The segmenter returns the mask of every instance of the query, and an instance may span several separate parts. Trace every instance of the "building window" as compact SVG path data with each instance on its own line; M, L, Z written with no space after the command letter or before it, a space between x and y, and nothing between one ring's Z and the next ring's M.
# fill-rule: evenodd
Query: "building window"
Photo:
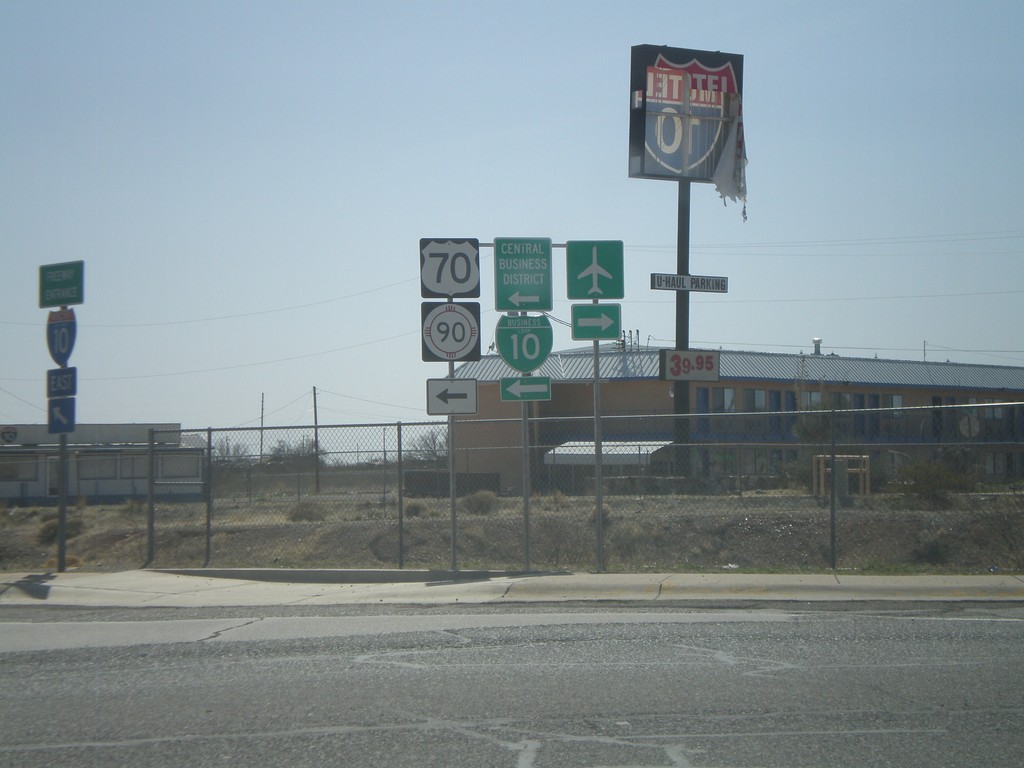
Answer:
M193 455L171 456L164 455L160 459L160 473L161 477L170 479L174 478L183 479L190 479L200 477L200 466L199 457Z
M716 413L730 413L735 412L735 390L732 388L715 388L711 390L711 412Z
M148 457L145 455L133 455L129 454L121 457L120 462L120 477L123 479L146 479L148 476Z
M847 392L832 392L830 398L831 408L838 410L848 410L852 409L852 394Z
M801 405L803 410L822 410L822 400L820 391L803 391L801 394Z
M899 409L903 408L903 396L898 394L893 395L882 394L880 400L880 406L884 409L894 409L893 417L898 417L902 415Z
M38 455L27 453L8 455L0 455L0 481L23 481L38 480Z
M81 480L117 479L117 456L83 454L78 457L77 464L77 476Z
M763 412L767 410L767 391L762 389L747 389L745 392L745 410L748 412Z

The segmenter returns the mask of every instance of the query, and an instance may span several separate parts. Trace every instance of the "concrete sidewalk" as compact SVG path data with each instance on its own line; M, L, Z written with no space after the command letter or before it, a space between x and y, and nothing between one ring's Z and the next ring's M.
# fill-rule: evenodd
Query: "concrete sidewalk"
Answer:
M726 602L749 601L1024 601L1024 576L996 574L971 576L871 576L824 573L804 575L722 574L596 574L590 573L524 574L460 571L454 579L448 571L359 571L252 569L207 569L203 570L138 570L115 573L12 573L0 575L0 606L19 605L101 607L199 607L374 604L542 603L606 601L655 604L677 601Z

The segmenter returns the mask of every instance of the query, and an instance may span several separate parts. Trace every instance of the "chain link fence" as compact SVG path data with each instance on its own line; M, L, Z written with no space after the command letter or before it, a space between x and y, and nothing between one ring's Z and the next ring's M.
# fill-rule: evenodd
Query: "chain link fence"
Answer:
M873 571L1024 569L1024 409L1018 404L923 408L603 417L601 479L598 490L593 418L456 420L452 432L456 502L449 497L448 422L182 431L180 448L193 452L197 477L165 477L151 455L146 561L156 566L490 569L661 571L724 569L811 570L833 567Z

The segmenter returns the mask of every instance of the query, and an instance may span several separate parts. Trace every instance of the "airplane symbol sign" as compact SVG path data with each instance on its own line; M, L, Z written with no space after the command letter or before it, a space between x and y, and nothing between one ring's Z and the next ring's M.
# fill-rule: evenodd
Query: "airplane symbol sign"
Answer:
M572 299L604 300L624 298L623 241L568 241L566 245L567 261L567 298Z

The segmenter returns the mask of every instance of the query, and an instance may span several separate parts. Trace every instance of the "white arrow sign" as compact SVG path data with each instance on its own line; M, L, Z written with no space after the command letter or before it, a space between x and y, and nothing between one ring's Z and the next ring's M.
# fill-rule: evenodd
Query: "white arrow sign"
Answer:
M551 400L551 378L544 376L529 377L507 378L501 379L500 400L507 401Z
M581 327L595 327L604 330L606 329L615 322L612 318L603 313L597 317L582 317L577 320L577 325Z
M536 304L540 301L540 295L522 295L517 291L509 296L509 301L517 307L521 306L523 304L527 304L531 305Z

